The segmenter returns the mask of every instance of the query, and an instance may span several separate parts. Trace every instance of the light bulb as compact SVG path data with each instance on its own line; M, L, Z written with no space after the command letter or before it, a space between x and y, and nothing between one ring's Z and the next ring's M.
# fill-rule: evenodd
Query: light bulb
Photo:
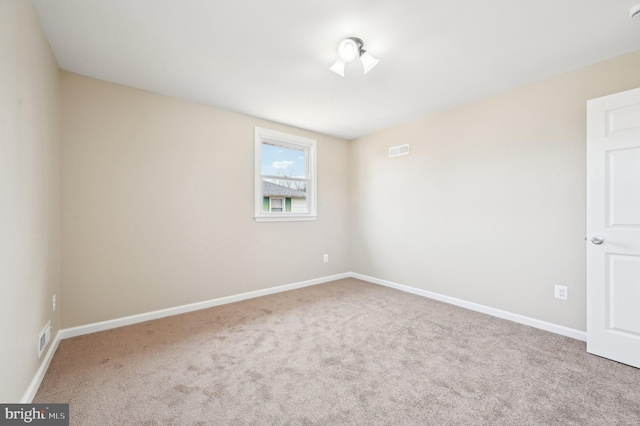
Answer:
M359 45L357 41L351 38L347 38L340 43L338 47L338 56L345 62L350 62L354 60L358 57L361 46Z

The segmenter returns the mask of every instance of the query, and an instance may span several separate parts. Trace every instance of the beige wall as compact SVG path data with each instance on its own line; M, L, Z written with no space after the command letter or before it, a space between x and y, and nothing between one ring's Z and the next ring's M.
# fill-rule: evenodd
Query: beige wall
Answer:
M348 247L348 142L206 106L63 72L63 280L64 284L63 325L69 327L347 272L349 268ZM313 222L257 223L253 220L254 182L254 126L318 139L318 220ZM323 263L323 253L330 254L330 263Z
M353 271L585 331L585 155L586 100L640 86L640 51L603 63L546 80L354 140L350 147L351 254ZM411 155L387 159L387 148L406 143L411 145ZM565 302L553 299L554 284L568 285L570 299Z
M0 318L6 326L0 351L0 402L18 401L37 370L37 335L49 319L55 333L59 329L331 275L349 270L583 330L585 326L584 246L585 210L585 103L588 99L640 86L640 51L348 142L221 110L63 72L62 78L28 0L0 1L0 268ZM318 139L319 218L316 222L256 223L253 219L253 134L255 125ZM390 160L386 156L388 146L411 143L411 155ZM569 285L569 302L553 300L553 284ZM58 294L59 311L51 312L51 295ZM330 263L322 263L323 253L330 254ZM60 220L64 237L60 251Z
M0 402L19 402L40 364L37 355L38 335L48 320L52 321L53 333L57 333L59 310L52 312L52 296L60 291L60 206L59 73L57 65L38 23L30 2L21 0L1 0L0 5L0 321L3 330L0 348Z

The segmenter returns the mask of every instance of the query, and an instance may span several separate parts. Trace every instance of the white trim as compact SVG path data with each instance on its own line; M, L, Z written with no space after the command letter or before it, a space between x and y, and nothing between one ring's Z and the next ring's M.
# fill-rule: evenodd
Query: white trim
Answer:
M254 183L254 219L258 222L295 221L310 221L317 220L317 140L275 131L258 127L255 127L255 147L254 151L255 159L254 172L255 176ZM262 186L263 176L261 170L262 144L264 142L294 149L304 149L306 154L307 170L306 176L304 179L307 183L306 188L308 213L263 212L263 195ZM282 179L288 179L285 175Z
M221 305L301 288L351 277L351 272L343 273L295 283L234 295L202 302L194 303L125 317L86 325L59 330L56 335L46 355L19 403L31 403L37 392L61 340L64 339L134 324L160 318L182 314Z
M284 180L298 182L304 182L306 183L310 181L310 179L306 177L295 177L279 175L273 175L261 174L262 178L265 179Z
M157 319L172 316L245 300L301 288L346 278L350 277L350 273L343 273L335 275L259 290L239 294L165 309L89 324L60 330L59 334L61 339L64 339L111 329Z
M31 403L37 392L61 340L69 338L161 318L185 313L287 291L347 278L354 278L440 301L544 330L579 340L586 341L586 333L581 331L477 304L404 285L352 272L348 272L330 276L269 288L171 308L70 328L59 330L44 358L22 398L20 403Z
M19 403L27 404L32 402L46 373L56 351L61 339L61 330L56 335L37 371Z
M301 215L292 216L288 214L287 216L283 215L277 216L273 215L267 216L255 216L254 218L256 222L285 222L290 221L288 222L295 221L312 221L317 220L317 216L313 216ZM273 214L278 214L277 212Z
M586 342L587 338L586 332L555 324L486 306L424 290L413 287L352 272L350 276L354 278L417 295L447 303L500 318L547 331Z

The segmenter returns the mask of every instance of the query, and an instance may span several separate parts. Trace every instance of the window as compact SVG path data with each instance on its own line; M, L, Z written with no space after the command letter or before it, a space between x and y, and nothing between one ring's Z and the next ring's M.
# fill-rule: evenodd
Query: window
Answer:
M282 212L283 210L282 201L284 200L281 198L270 198L270 212Z
M255 128L255 220L259 222L270 221L300 221L313 220L317 219L316 200L316 144L315 140L260 128Z

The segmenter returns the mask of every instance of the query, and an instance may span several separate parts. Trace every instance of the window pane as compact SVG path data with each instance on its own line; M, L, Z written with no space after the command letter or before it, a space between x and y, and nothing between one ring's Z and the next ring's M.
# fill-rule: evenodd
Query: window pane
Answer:
M266 143L262 143L262 155L261 174L264 175L305 178L307 177L307 152L303 149L294 149L273 145Z
M271 211L274 212L274 200L277 204L276 207L282 211L294 213L305 213L309 212L306 187L308 182L300 181L295 181L284 179L271 179L265 178L263 181L263 199L270 200ZM264 204L267 208L263 207L263 211L268 212L268 206L270 205L265 202Z

